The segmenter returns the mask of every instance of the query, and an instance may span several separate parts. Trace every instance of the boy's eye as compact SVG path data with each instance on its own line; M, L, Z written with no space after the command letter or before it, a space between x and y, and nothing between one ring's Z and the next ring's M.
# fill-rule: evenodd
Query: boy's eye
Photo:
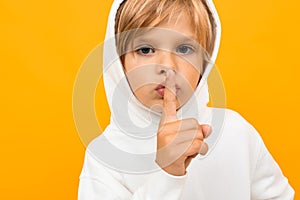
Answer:
M183 46L179 46L176 50L177 53L182 54L189 54L195 51L194 50L192 47L191 47L187 45L181 45Z
M149 47L142 47L138 49L135 51L139 54L143 55L147 55L155 52L153 48Z

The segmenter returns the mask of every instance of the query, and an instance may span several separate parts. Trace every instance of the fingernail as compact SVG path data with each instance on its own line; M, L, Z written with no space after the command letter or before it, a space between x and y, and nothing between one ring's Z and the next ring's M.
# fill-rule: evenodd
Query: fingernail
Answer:
M170 76L175 74L173 70L172 69L168 69L170 70L167 70L166 75L167 77L171 77Z
M202 155L205 155L208 151L208 145L205 143L203 143L200 149L200 152L198 152Z

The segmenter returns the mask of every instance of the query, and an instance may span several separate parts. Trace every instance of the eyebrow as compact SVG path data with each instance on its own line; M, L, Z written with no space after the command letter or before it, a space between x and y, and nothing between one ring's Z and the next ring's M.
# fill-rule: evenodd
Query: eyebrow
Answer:
M134 39L133 40L133 44L142 43L148 44L147 43L156 45L158 42L155 37L153 38L154 37L141 36L139 37L138 37ZM197 45L201 46L199 42L198 42L193 38L183 37L181 38L177 40L176 39L176 44L181 44L188 43L194 45L198 46Z

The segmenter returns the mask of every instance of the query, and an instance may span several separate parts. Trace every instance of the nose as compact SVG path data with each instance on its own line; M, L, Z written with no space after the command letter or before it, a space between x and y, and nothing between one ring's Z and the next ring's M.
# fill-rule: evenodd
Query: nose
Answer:
M169 51L164 50L160 50L159 55L159 72L164 74L170 69L176 71L177 69L177 63L176 61L177 59L175 54Z

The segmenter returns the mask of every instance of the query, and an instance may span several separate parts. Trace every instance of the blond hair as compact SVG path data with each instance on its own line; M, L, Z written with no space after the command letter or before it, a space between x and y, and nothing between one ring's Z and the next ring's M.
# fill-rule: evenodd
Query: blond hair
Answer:
M115 34L120 36L116 38L116 46L122 62L124 61L124 53L129 42L133 36L130 32L130 30L148 27L156 27L161 23L170 20L175 14L184 12L191 17L192 26L195 27L195 32L199 43L207 52L211 56L213 51L216 32L216 27L214 19L210 10L209 10L205 0L124 0L118 8L115 20Z

